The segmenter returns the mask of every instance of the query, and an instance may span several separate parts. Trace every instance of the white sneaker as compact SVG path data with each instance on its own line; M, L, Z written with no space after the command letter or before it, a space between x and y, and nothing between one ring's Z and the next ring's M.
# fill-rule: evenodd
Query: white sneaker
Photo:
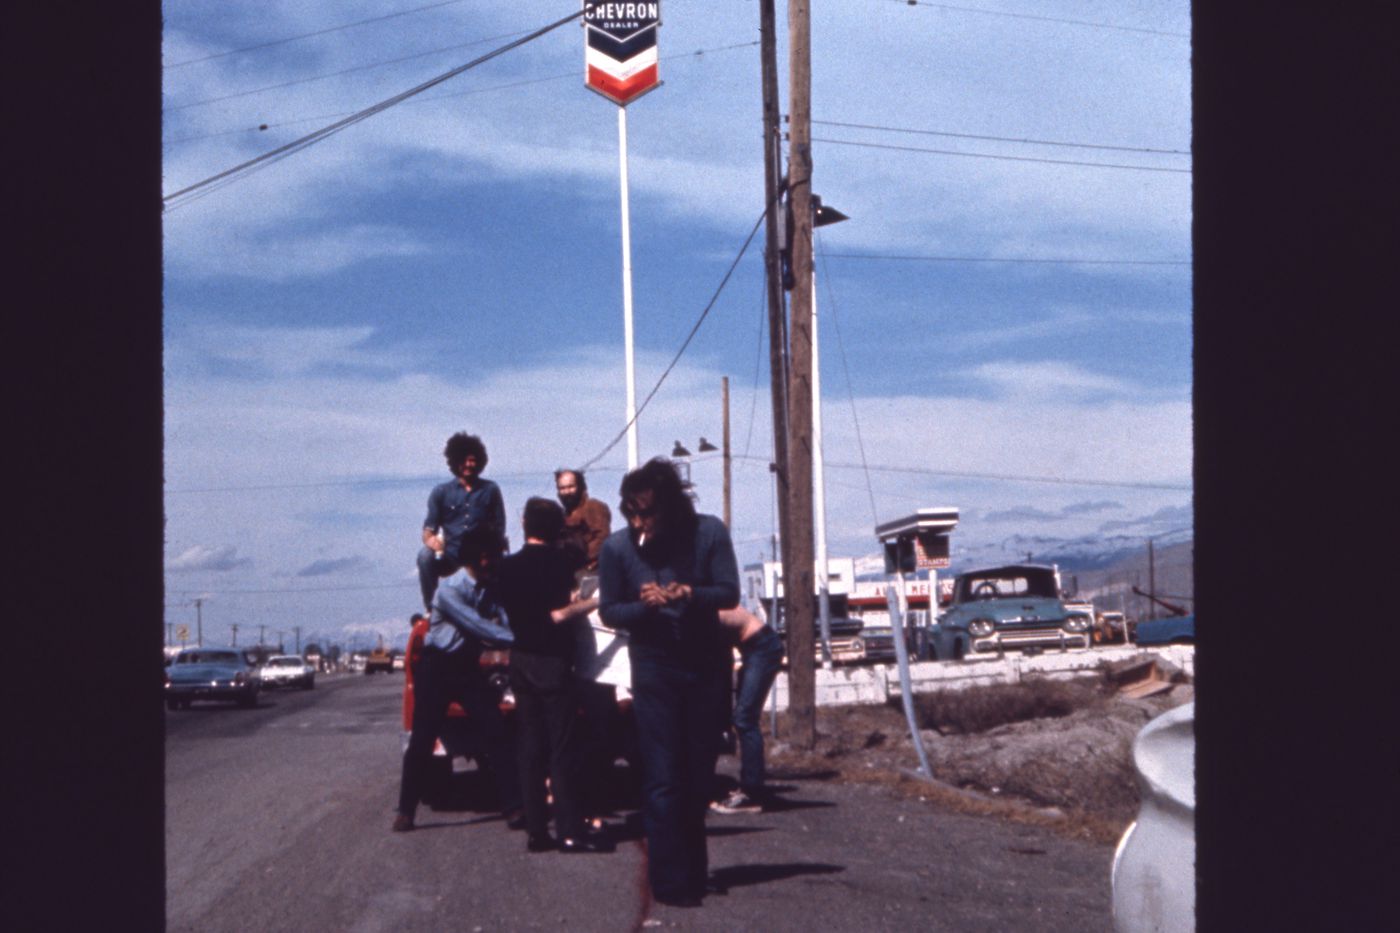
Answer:
M762 811L762 805L740 790L734 790L724 800L713 802L710 807L714 812L727 815L743 813L756 813Z

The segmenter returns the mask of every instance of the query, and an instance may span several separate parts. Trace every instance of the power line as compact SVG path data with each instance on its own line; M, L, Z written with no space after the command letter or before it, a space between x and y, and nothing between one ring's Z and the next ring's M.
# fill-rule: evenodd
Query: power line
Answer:
M300 40L332 33L363 25L417 13L462 2L462 0L441 0L441 2L357 21L298 35L226 51L162 66L167 70L247 52L259 50Z
M242 594L274 594L315 593L399 589L418 586L417 582L404 582L392 584L366 585L347 585L328 587L245 589L204 589L187 591L173 590L166 591L175 593L188 592L199 592L203 594L225 595Z
M1154 260L1012 257L921 256L866 253L826 253L828 258L974 263L1055 264L1168 266L1192 266L1192 260Z
M598 454L584 464L581 469L587 470L619 443L639 417L679 361L708 315L716 303L763 222L766 215L766 207L754 225L710 300L700 315L676 354L639 407L622 429Z
M1017 138L955 132L893 127L867 124L819 120L813 119L812 124L878 131L968 139L1017 143L1049 146L1174 155L1191 155L1191 151L1185 150L1168 149L1099 144L1090 144L1029 138Z
M827 287L828 303L832 310L832 320L836 330L838 347L846 382L854 427L871 510L872 520L875 525L880 524L864 446L851 378L837 313L834 292L831 285L831 277L827 272L826 259L824 251L818 251L817 255L823 266L823 277ZM820 239L815 237L815 242L820 246Z
M1000 11L938 3L927 0L893 0L908 6L919 6L939 8L952 11L1057 23L1113 30L1183 38L1190 38L1190 34L1139 27L1125 26L1114 24L1075 20L1029 14Z
M243 177L259 168L309 147L350 126L366 119L499 55L525 44L582 15L581 9L576 12L459 67L299 139L164 197L163 202L167 204L180 196L194 193L203 188L225 179L233 181Z
M179 137L164 141L165 145L196 141L249 132L263 131L326 119L333 119L346 116L351 112L340 112L293 119L275 123L268 123L193 136ZM576 79L580 76L577 70L568 72L481 88L473 88L460 91L446 93L413 101L412 103L427 104L464 96L488 93L565 79ZM705 54L752 47L759 43L755 41L701 49L661 57L660 61L674 61L687 58L702 58ZM292 83L301 83L319 78L344 74L356 70L365 70L383 64L387 64L409 60L405 58L387 62L375 63L329 75L319 76ZM479 44L490 39L434 51L453 50ZM254 92L249 92L232 96L245 96ZM215 102L211 100L200 103ZM434 53L421 53L425 55ZM217 98L223 100L229 98Z
M838 145L911 152L926 153L997 160L1118 169L1171 173L1192 174L1191 169L1090 162L1071 160L1061 160L1032 157L965 152L864 142L812 137L812 141Z
M858 463L835 462L828 460L826 466L835 468L881 472L1018 482L1142 489L1150 489L1191 492L1192 487L1187 485L1041 476L961 471L941 470L929 468L888 465L866 465ZM752 460L762 460L757 457L747 457Z
M522 35L522 31L479 39L466 43L435 49L410 55L350 67L339 71L320 74L292 80L206 99L163 108L163 113L171 113L213 103L217 103L270 91L387 66L472 47L490 42Z

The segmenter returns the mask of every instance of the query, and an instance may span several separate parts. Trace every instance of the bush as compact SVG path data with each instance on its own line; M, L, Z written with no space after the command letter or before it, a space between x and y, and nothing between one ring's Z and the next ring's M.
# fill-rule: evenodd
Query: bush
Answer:
M999 684L923 694L914 696L916 717L921 727L944 733L969 734L983 732L1001 725L1035 719L1063 717L1100 701L1099 682L1095 677L1068 681L1033 678L1018 684Z

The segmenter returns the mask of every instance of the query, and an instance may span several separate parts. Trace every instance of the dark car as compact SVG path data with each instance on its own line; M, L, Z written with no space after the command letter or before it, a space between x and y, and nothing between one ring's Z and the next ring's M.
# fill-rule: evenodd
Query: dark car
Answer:
M1058 571L1053 565L1017 564L959 574L954 583L953 602L940 619L932 640L936 658L958 660L977 653L1002 652L1008 649L1036 651L1049 647L1064 649L1089 647L1089 618L1081 613L1068 610L1061 597Z
M245 707L256 706L260 683L256 670L241 651L235 648L190 648L179 653L165 671L165 691L167 707L172 710L188 708L194 700L230 701Z
M1134 629L1134 640L1136 644L1150 646L1157 645L1194 643L1194 614L1181 616L1172 616L1139 622Z

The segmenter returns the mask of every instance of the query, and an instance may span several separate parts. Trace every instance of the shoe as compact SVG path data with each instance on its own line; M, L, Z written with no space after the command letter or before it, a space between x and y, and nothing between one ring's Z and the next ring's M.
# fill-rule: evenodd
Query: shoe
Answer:
M565 837L560 840L558 846L559 851L567 853L609 853L614 851L615 847L611 840L599 833L587 833L578 837Z
M507 828L514 830L524 830L527 825L526 819L523 810L519 808L503 812Z
M756 813L762 811L762 805L741 790L734 790L725 799L711 803L710 809L717 813L727 815L746 813Z
M531 835L527 837L527 851L533 853L552 851L557 848L555 841L551 836L545 834L538 836Z
M406 832L414 829L414 818L410 815L402 813L397 813L390 829L394 832Z
M669 896L657 894L653 894L653 901L666 906L685 908L697 908L702 906L702 898L692 895Z

